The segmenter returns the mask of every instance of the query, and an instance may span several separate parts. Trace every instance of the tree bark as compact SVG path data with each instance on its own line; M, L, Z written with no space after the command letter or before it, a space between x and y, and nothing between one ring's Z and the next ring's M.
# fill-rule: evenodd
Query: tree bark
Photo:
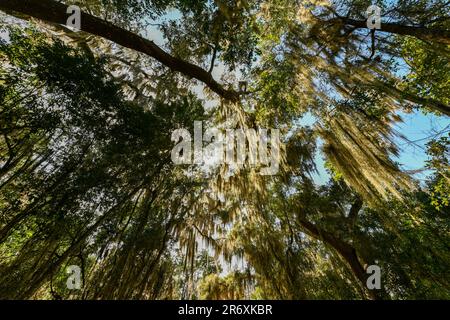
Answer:
M355 276L366 290L371 299L376 300L382 299L382 293L374 290L369 290L366 283L369 275L366 272L365 268L361 263L359 259L355 248L347 243L339 239L330 233L326 231L321 229L312 223L308 221L304 218L300 218L299 221L300 225L305 229L309 235L316 239L324 242L329 245L339 253L339 254L347 263Z
M81 11L81 30L94 35L102 37L124 47L129 48L147 55L154 58L173 71L179 72L191 78L194 78L202 82L214 92L224 99L236 102L239 98L239 94L235 91L226 89L214 79L210 73L198 66L175 57L164 51L153 42L131 32L116 26L106 21ZM67 6L52 0L0 0L0 10L12 15L18 15L23 19L23 15L35 18L56 24L66 24L69 16L66 12Z
M434 28L430 28L418 26L409 26L396 23L388 23L382 22L379 31L384 32L400 35L407 35L426 40L435 42L439 42L445 44L450 45L450 32L449 30ZM366 20L357 20L344 17L340 17L332 20L341 22L345 25L353 27L359 29L368 29Z

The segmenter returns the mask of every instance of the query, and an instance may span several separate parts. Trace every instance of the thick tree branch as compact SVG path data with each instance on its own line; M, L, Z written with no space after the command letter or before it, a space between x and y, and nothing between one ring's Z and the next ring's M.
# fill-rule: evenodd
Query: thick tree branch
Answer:
M362 287L366 288L366 282L368 278L368 275L365 270L359 259L355 248L349 244L343 241L336 237L332 234L320 228L303 217L299 217L298 223L305 229L307 234L314 238L327 244L337 251L342 258L347 262L356 278L361 282ZM382 299L382 293L371 290L367 290L367 292L372 299Z
M430 41L438 42L449 45L450 43L450 31L445 29L431 28L416 26L409 26L396 23L388 23L382 22L380 31L394 34L403 35L407 35ZM333 22L340 22L348 26L359 29L368 29L366 20L357 20L344 17L339 17L328 21Z
M200 67L173 56L164 51L153 42L101 19L83 12L81 14L81 30L94 35L102 37L122 46L138 51L154 58L173 71L179 72L191 78L194 78L202 82L214 92L223 98L232 101L237 101L239 97L238 93L232 90L227 90L212 77L210 73ZM0 0L0 10L12 15L24 15L57 24L66 24L69 15L66 13L67 7L62 4L52 0Z

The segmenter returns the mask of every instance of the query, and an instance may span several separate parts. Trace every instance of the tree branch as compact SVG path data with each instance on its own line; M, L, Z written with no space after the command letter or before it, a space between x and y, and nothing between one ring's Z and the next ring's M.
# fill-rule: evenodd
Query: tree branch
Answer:
M361 209L363 205L363 202L360 197L357 197L357 198L350 208L348 216L348 220L350 224L351 228L353 228L356 222L358 215L358 214Z
M102 37L122 46L145 54L155 59L173 71L179 72L191 78L194 78L202 82L214 92L225 99L235 102L239 100L239 94L233 90L227 90L213 78L211 74L198 66L175 57L164 51L153 42L131 32L116 26L106 21L86 13L81 12L81 30L94 35ZM57 24L66 24L69 15L66 13L67 7L62 4L52 0L0 0L0 10L12 15L18 15L21 19L24 16L31 17Z
M431 28L415 26L409 26L396 23L387 23L383 22L380 29L378 31L401 35L407 35L431 41L438 42L449 45L450 43L450 31L442 29L435 28ZM344 17L339 17L327 21L332 22L340 22L347 26L351 26L358 29L368 29L366 20L357 20Z
M211 74L214 68L214 66L217 54L217 47L214 47L213 50L210 66L209 70L208 71L209 74Z
M368 276L364 267L361 263L359 259L355 248L351 245L334 236L334 235L320 228L303 217L299 217L298 222L305 230L310 236L327 244L337 251L339 254L346 262L349 266L355 276L360 282L363 288L367 289L366 284ZM383 299L382 295L378 292L370 290L366 290L366 291L372 299Z

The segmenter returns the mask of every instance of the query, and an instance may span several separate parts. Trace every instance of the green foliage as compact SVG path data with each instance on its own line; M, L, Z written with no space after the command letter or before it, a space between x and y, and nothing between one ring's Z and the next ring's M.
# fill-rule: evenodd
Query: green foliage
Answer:
M76 2L86 11L136 33L145 34L150 24L157 25L164 39L166 52L220 76L225 89L235 88L238 80L247 79L249 87L235 104L197 90L197 82L174 71L168 62L163 68L148 57L80 32L76 35L59 28L8 26L0 47L0 298L13 299L440 299L450 299L449 210L450 203L449 138L438 132L427 144L429 177L423 185L401 170L391 157L398 156L396 123L400 121L399 111L426 110L445 116L450 103L448 47L439 37L440 33L398 35L376 31L372 39L368 30L344 24L341 18L364 20L369 1L207 0L81 0ZM171 161L172 131L183 127L192 132L194 121L205 121L210 125L225 120L236 120L236 127L274 127L283 132L282 163L278 176L256 177L248 166L229 178L222 167L207 173L194 166L174 166ZM379 1L388 21L418 28L448 28L448 9L439 1ZM376 292L366 289L367 265L381 266L383 289ZM81 266L83 290L73 291L66 287L68 265ZM314 179L320 156L333 179L319 186ZM314 119L312 125L304 125L305 117ZM212 106L207 114L204 109L205 101ZM65 36L57 39L55 30Z
M437 211L448 210L450 207L450 173L449 150L450 142L449 137L444 136L437 140L430 141L427 145L428 147L427 152L430 157L430 159L427 164L428 168L434 170L434 176L430 183L429 187L431 190L430 197L431 195L431 203Z
M86 269L97 264L100 258L116 259L134 249L135 254L148 253L143 261L150 270L147 274L141 274L142 266L134 263L134 259L126 260L121 264L111 264L111 276L117 273L117 267L132 274L136 268L141 271L133 275L147 277L148 285L162 284L149 272L164 267L163 250L169 241L168 231L186 210L183 204L168 211L165 202L178 203L171 195L182 194L195 185L185 183L184 178L169 170L171 133L177 127L192 125L194 119L202 118L203 109L197 100L188 96L171 105L166 105L156 101L150 111L122 99L120 87L108 78L104 68L104 62L55 40L48 42L38 35L31 37L13 31L10 43L1 43L1 55L8 60L5 83L2 87L2 135L8 148L2 150L10 159L2 167L2 189L1 204L2 238L9 237L1 248L9 258L3 260L0 269L4 275L0 289L2 297L23 297L38 294L36 290L54 277L61 280L66 266L79 261L77 257L85 261ZM119 238L121 246L108 257L103 251ZM118 286L116 292L102 292L103 297L125 295ZM24 275L30 273L31 268L40 269L30 278ZM16 229L10 221L21 221L20 228ZM57 293L67 298L68 291ZM147 203L154 203L150 212ZM147 261L158 257L152 264ZM103 268L102 278L108 270ZM52 241L50 246L45 245L46 241ZM97 262L91 261L94 253ZM158 187L166 191L160 194ZM95 241L89 239L95 234Z
M432 98L446 105L450 105L450 63L448 57L450 46L441 47L445 54L435 51L426 43L410 37L402 41L402 55L409 68L409 72L404 78L404 88L416 95L423 97Z

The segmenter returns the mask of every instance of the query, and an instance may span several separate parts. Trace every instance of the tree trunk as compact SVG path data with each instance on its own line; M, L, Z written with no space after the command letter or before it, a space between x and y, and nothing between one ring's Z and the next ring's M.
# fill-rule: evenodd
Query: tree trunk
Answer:
M361 263L359 259L355 248L347 243L335 237L335 236L328 232L319 228L315 225L303 218L298 220L302 227L306 229L307 233L311 236L316 239L324 242L329 245L338 252L341 257L346 261L354 275L360 282L363 288L364 288L371 299L376 300L383 299L383 293L378 291L373 290L369 290L366 283L369 275L367 274L365 269Z

